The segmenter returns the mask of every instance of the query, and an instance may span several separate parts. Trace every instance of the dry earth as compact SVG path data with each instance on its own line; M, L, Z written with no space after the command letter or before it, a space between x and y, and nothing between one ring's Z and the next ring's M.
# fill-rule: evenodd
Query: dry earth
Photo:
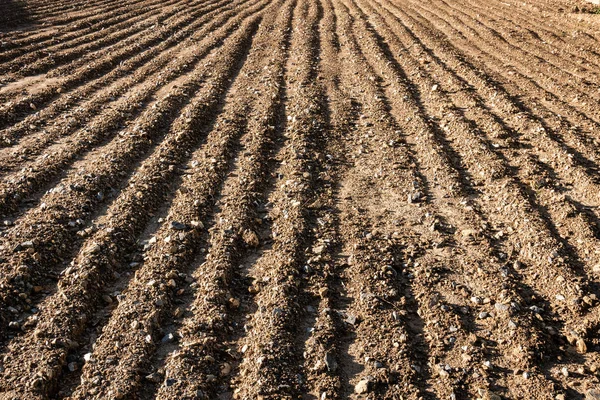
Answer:
M600 18L594 5L555 0L30 0L24 2L0 0L0 399L600 399Z

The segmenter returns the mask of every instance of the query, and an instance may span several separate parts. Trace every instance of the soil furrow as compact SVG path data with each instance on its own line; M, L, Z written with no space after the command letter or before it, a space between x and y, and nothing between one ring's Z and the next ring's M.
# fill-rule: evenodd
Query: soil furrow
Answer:
M230 385L238 398L292 398L304 392L304 378L301 366L303 336L300 330L306 318L306 311L301 308L304 296L304 280L300 272L304 257L304 248L310 245L309 221L310 211L305 207L314 200L313 186L319 171L316 167L317 160L325 156L316 148L317 139L325 127L324 116L324 95L322 86L317 82L319 39L318 27L320 15L318 6L313 3L300 1L294 11L292 34L288 60L285 67L285 108L286 124L282 127L286 140L276 157L281 166L275 171L280 178L269 198L272 243L248 269L253 282L250 292L254 294L255 311L246 320L246 336L238 343L245 350L239 368L239 377Z
M64 95L68 95L69 91L90 79L104 75L114 69L115 65L131 58L136 54L130 48L126 48L116 51L108 56L94 61L65 78L61 79L56 83L50 84L45 88L37 93L22 98L15 102L11 102L4 106L0 111L0 126L4 127L10 123L22 118L22 113L38 107L57 97L60 93L64 92ZM157 29L135 44L135 48L143 48L157 44L166 39L172 34L176 27L160 27L163 29Z
M164 132L196 91L200 88L208 105L218 100L219 82L229 77L213 73L213 69L220 66L223 60L217 57L218 51L213 51L210 58L186 76L186 80L178 87L172 89L141 117L134 127L123 132L106 146L89 155L89 159L94 160L75 169L73 173L41 199L42 206L32 210L17 222L17 226L2 239L5 274L1 284L2 301L13 310L20 310L32 301L28 298L35 286L59 273L58 264L71 248L67 244L73 243L91 211L105 200L113 190L118 190L120 183L114 177L126 178L136 160L143 159L149 151L164 139ZM260 11L263 2L236 17L232 27L236 27L245 19ZM3 307L1 314L4 327L15 317L7 307ZM23 240L31 242L34 250L22 246ZM24 294L20 297L11 296L12 291ZM229 38L223 43L230 43L233 39ZM28 268L22 268L25 262Z
M402 205L412 190L424 190L422 179L414 169L414 164L405 147L400 144L401 131L386 107L383 94L377 84L380 80L367 59L367 55L350 32L357 31L358 26L351 23L346 5L338 4L337 8L346 12L337 18L344 30L338 35L351 41L346 47L352 49L354 62L359 67L348 79L359 89L355 96L362 105L360 109L361 118L356 127L356 134L347 157L355 163L359 153L361 161L343 176L340 191L340 234L347 263L343 272L347 294L352 300L346 311L348 326L355 330L355 337L348 347L349 354L363 370L350 380L350 390L358 394L366 388L385 398L391 398L403 394L409 398L430 397L427 381L431 375L428 356L430 344L424 338L421 314L417 312L411 286L404 276L399 276L406 246L410 247L409 252L421 252L421 242L414 245L401 244L405 234L394 226L400 216L406 214ZM439 397L448 397L453 391L451 382L436 387ZM378 330L380 339L376 345L369 338L368 331ZM368 203L360 196L366 187L370 187ZM367 72L367 79L356 81L361 71Z
M235 138L213 137L212 131L199 156L192 175L188 175L174 198L166 221L153 236L156 241L145 254L143 263L123 293L125 297L116 308L95 345L91 356L93 361L85 364L82 373L82 383L74 393L73 398L87 398L91 395L102 397L108 393L135 393L144 376L139 373L147 364L146 360L150 358L156 345L153 341L160 332L160 320L173 312L171 306L176 299L176 282L190 272L181 264L189 263L198 249L193 243L198 243L202 229L202 221L206 221L207 213L213 197L220 186L218 182L222 177L228 165L226 154ZM235 82L252 43L253 36L261 17L257 15L244 22L239 31L234 34L218 60L236 72L231 79L223 79L220 84L222 88ZM115 351L119 354L126 354L127 362L114 364ZM201 186L194 186L197 173L206 179ZM118 349L112 346L115 340L120 344ZM198 115L198 124L204 120ZM98 379L98 372L105 378ZM130 325L136 320L136 326Z
M503 120L497 116L491 115L497 120L489 122L494 132L494 139L498 140L507 135L512 142L507 142L507 147L529 149L525 143L521 145L516 140L537 141L542 140L540 151L544 150L540 157L545 158L550 157L553 161L557 174L567 181L576 181L584 183L583 187L595 187L596 183L589 170L584 169L577 159L577 152L567 147L558 135L552 132L547 132L547 125L541 120L528 114L508 111L518 109L519 105L499 84L485 83L484 77L478 77L473 70L469 71L462 61L450 58L451 62L457 69L459 79L481 82L480 87L484 94L484 98L474 97L466 93L466 97L473 97L467 110L474 104L485 102L490 111L499 108L502 112ZM574 186L573 190L587 202L596 203L597 199L593 191L581 190ZM460 81L451 89L454 97L465 97L463 93L467 92L467 88L461 86ZM558 167L566 161L570 164L567 168ZM523 129L523 116L527 124L527 129ZM508 119L503 116L513 114ZM514 132L521 132L518 136ZM547 135L540 136L540 132ZM434 55L429 55L434 59ZM462 91L459 96L458 91Z
M259 223L259 207L267 201L262 194L272 148L277 139L276 135L283 79L283 67L286 56L293 3L288 3L277 14L267 13L256 36L254 44L256 51L251 53L239 79L239 86L246 89L237 93L238 104L223 113L223 119L227 120L230 113L237 113L239 108L249 107L248 120L237 162L223 188L218 204L220 211L215 217L215 223L210 229L207 257L192 275L197 284L194 290L194 300L186 308L190 314L182 323L177 333L179 345L170 353L163 369L157 371L162 379L158 392L157 398L198 398L202 396L215 399L215 392L235 369L236 349L227 347L228 339L239 325L234 324L235 309L246 308L248 303L239 301L248 291L247 280L236 271L240 261L250 256L261 243L258 233L266 222ZM227 124L220 124L219 128L227 132ZM234 283L238 280L242 282L239 287ZM257 88L252 82L261 83ZM253 99L253 92L260 96ZM278 49L274 55L273 49Z
M581 17L578 22L573 17L584 14L585 10L577 11L568 6L563 5L553 5L554 9L548 12L540 12L539 3L533 4L513 4L503 1L492 1L487 4L489 9L505 12L509 9L511 10L511 18L526 22L526 25L531 27L534 35L536 35L550 43L559 42L563 43L577 54L580 51L585 51L586 55L583 58L583 63L587 62L587 55L591 56L597 60L600 56L598 52L598 39L591 34L596 32L584 24Z
M132 12L133 16L128 19L124 18L120 21L93 34L85 35L74 40L54 45L43 44L43 50L23 55L10 55L9 61L0 63L0 73L8 75L10 79L39 74L59 66L83 55L117 43L121 38L133 39L139 31L146 30L155 23L159 23L165 18L181 10L181 0L164 3L148 4L144 9L143 13ZM77 62L84 61L87 55ZM123 17L130 17L126 13ZM173 7L170 11L168 7Z
M117 52L121 49L130 46L141 48L138 42L146 37L158 27L167 27L169 24L179 28L188 24L193 20L187 12L192 11L194 6L208 3L200 3L182 4L178 2L172 2L170 11L163 11L151 16L140 18L140 22L127 21L122 23L124 29L118 29L113 34L105 33L102 38L80 46L71 46L63 51L57 51L50 54L51 58L48 62L44 59L34 62L19 70L17 74L21 76L28 76L41 74L47 71L48 78L56 78L71 74L84 67L96 59L105 55ZM176 21L174 24L172 19Z
M544 131L549 130L554 126L561 130L560 138L564 138L566 142L573 150L577 149L581 153L577 158L586 165L592 165L597 169L597 154L598 149L592 132L598 128L598 123L584 113L576 109L573 102L566 103L561 101L555 94L548 91L524 73L512 68L508 72L505 63L495 55L495 51L487 43L483 44L487 52L477 47L473 41L466 42L461 32L459 41L462 45L457 45L455 40L449 41L461 51L470 54L475 51L475 55L472 60L483 57L487 59L485 67L478 65L476 69L492 70L495 75L487 73L487 81L492 76L501 76L500 81L510 85L511 92L515 92L530 99L531 103L534 107L527 107L517 100L512 101L531 115L535 109L535 114L539 114L538 109L544 110L542 116L547 123L543 123ZM447 35L457 30L446 22L442 20L443 28L437 26L431 29L442 31ZM439 20L439 16L431 14L428 10L423 10L422 14L431 16L429 24ZM594 144L585 146L588 142ZM582 156L587 155L587 160ZM588 155L590 152L595 155Z
M112 5L108 7L90 7L89 17L76 15L64 21L64 24L73 23L65 29L63 29L58 36L56 30L52 30L48 33L44 33L22 38L6 38L3 47L11 57L15 57L28 51L35 50L37 45L47 45L52 42L68 40L97 31L121 20L112 18L116 16L121 15L126 18L128 14L124 9L131 8L135 10L135 8L141 9L137 3L143 3L147 0L140 0L124 4ZM62 23L58 21L52 22L56 27ZM3 57L0 60L5 61L11 59Z
M340 170L346 166L345 154L346 150L341 143L356 122L356 116L352 109L352 102L341 87L341 77L338 69L343 58L339 52L340 45L337 34L337 19L330 2L321 2L323 17L320 23L320 39L322 58L320 69L325 81L329 119L322 140L327 155L336 155L323 159L326 164L319 174L319 196L313 203L316 225L313 229L314 243L304 269L307 276L309 298L305 307L314 320L311 327L301 326L308 331L304 347L304 372L306 376L307 390L314 398L337 399L343 398L343 392L349 392L349 380L361 368L348 357L346 345L352 334L343 320L348 301L344 282L340 276L344 266L339 262L341 250L339 232L339 219L336 207Z
M19 81L12 84L12 89L6 88L4 94L5 98L8 92L15 94L23 92L27 95L22 98L29 99L35 103L36 96L42 96L43 100L50 98L51 99L62 93L66 92L70 95L74 95L70 89L70 81L64 75L72 74L75 72L71 66L64 66L53 69L52 73L42 77L27 77ZM191 16L180 13L175 15L174 21L160 21L155 24L160 29L153 29L157 33L161 33L160 38L171 41L171 35L181 28L193 21L194 12ZM148 35L141 40L136 42L135 37L124 41L117 46L108 50L117 50L123 48L135 54L132 50L143 48L147 43L146 50L142 54L147 54L152 53L152 47L161 48L163 43L158 40L152 41L148 43L144 42ZM132 61L140 57L138 56L123 59L117 66L117 70L121 67L123 63L133 64ZM86 60L92 62L96 59L102 59L102 52L96 52L91 60ZM101 81L112 74L111 73L99 75L96 80ZM113 51L110 53L107 49L107 52L112 55L117 54L128 56L120 51ZM211 3L196 4L207 8ZM85 79L74 83L81 85L85 83ZM4 105L10 107L15 104L9 102ZM30 108L35 107L33 111L37 110L39 105L30 106ZM90 67L85 65L85 59L78 63L84 62L84 67ZM63 86L66 78L67 87ZM93 75L87 77L93 79ZM193 9L188 10L192 13ZM114 73L115 69L110 72ZM28 114L35 115L38 113Z
M13 31L9 29L0 33L1 37L6 38L22 38L41 33L48 29L38 28L34 23L42 24L44 26L51 25L48 23L44 24L42 20L45 18L45 11L49 11L47 17L52 17L54 10L58 11L62 8L66 11L67 9L76 10L81 8L81 3L68 6L61 4L54 3L43 7L36 7L27 2L27 4L20 2L15 2L10 4L3 4L3 8L13 9L16 11L9 14L14 24L7 24L6 28L18 28ZM89 4L94 11L104 4L114 3L114 1L106 1ZM39 13L39 15L34 14Z
M513 248L509 253L517 253L538 267L535 271L545 274L554 269L555 276L561 276L570 283L563 287L567 304L562 305L554 299L554 292L545 287L537 287L542 293L546 292L548 297L561 311L566 312L565 308L574 313L571 318L576 318L579 306L572 302L580 296L576 278L580 262L564 249L564 244L554 230L552 222L538 205L535 196L530 189L512 173L512 169L500 155L493 151L493 147L472 121L468 119L450 102L444 99L445 95L440 91L430 89L434 86L425 81L417 82L417 87L423 97L426 112L434 118L447 137L453 142L453 146L464 162L465 167L469 169L473 182L488 199L482 198L483 200L495 202L495 206L490 207L489 215L498 221L504 220L506 227L520 228L520 235L507 235L507 241L512 242ZM514 217L508 219L506 215L497 215L498 206L512 209L522 220L527 219L529 227L514 226ZM522 243L527 229L532 237L530 244ZM546 244L543 249L538 247L542 242ZM506 196L510 196L511 202L506 201ZM489 181L499 181L493 184ZM436 109L438 103L440 108Z
M118 100L114 107L108 110L108 115L99 115L87 126L45 150L43 155L39 157L20 171L6 176L0 189L0 202L5 216L19 206L25 198L37 192L56 177L64 168L69 167L74 160L109 139L121 140L113 137L119 134L125 122L133 121L138 124L138 119L153 113L156 102L169 93L169 89L175 89L179 86L184 86L188 78L184 75L196 66L208 52L220 45L224 38L236 29L237 18L245 16L261 7L261 2L252 2L249 8L236 15L234 11L223 13L198 33L203 34L209 32L213 33L199 42L194 52L186 52L179 58L174 59L167 67L167 71L157 71L145 81L144 85L128 97L124 97ZM152 98L158 98L155 102Z
M600 44L598 6L583 0L321 0L92 0L9 0L0 5L0 326L0 399L357 399L600 399L600 138L599 89Z
M567 103L572 108L584 114L591 120L598 123L598 115L593 105L597 102L597 98L590 97L587 90L582 90L587 82L576 76L568 76L564 70L555 66L549 61L551 57L547 55L542 57L531 54L504 37L499 33L480 22L473 23L466 17L460 17L454 8L446 12L446 3L442 3L436 10L445 12L439 12L440 17L447 13L448 22L454 24L460 30L471 38L471 42L475 42L475 38L482 43L482 48L491 49L493 53L498 53L496 57L503 59L510 55L512 62L508 64L504 61L504 66L514 69L534 81L536 85L561 101ZM495 44L492 49L488 44L493 40ZM591 90L592 96L598 91ZM576 82L580 85L570 85ZM569 99L564 95L568 93ZM520 41L521 45L526 42ZM484 20L483 16L479 19Z
M63 343L55 343L44 348L43 364L38 363L37 370L48 379L41 381L41 388L35 387L36 383L24 382L21 390L33 387L44 393L56 385L61 370L66 364L66 357L73 347L64 343L76 343L93 311L103 299L93 297L97 283L115 280L114 273L124 273L118 267L149 218L138 213L140 209L153 210L159 205L180 165L190 155L190 150L197 146L202 137L198 132L206 129L205 121L211 117L220 102L221 93L226 90L228 78L234 71L224 71L222 76L205 91L201 92L183 111L181 116L171 127L173 135L167 137L160 148L140 166L139 173L131 179L127 188L98 222L97 227L111 226L101 230L86 242L72 266L62 274L57 293L47 300L62 311L60 315L53 311L49 316L44 313L47 308L43 307L37 323L22 339L25 343L12 342L9 347L13 355L25 351L35 351L31 359L39 358L39 347L30 344L39 342L42 337L58 335L63 338ZM236 53L249 39L241 34L250 34L253 24L241 29L241 33L232 37L231 54L223 60L218 60L214 65L215 70L219 71L219 65L228 66ZM18 369L13 369L10 364L4 364L8 377L16 377Z
M448 77L452 89L445 89L455 97L469 97L472 104L479 108L487 108L486 113L495 114L494 131L494 136L500 138L504 135L515 136L514 132L524 131L528 133L519 135L522 139L526 136L537 139L540 133L546 133L542 137L546 150L546 154L552 156L556 162L567 160L570 164L569 169L565 168L567 175L576 172L577 180L586 180L590 184L595 185L594 161L597 157L594 150L582 148L583 138L572 135L558 134L552 130L547 131L549 127L543 119L531 114L529 109L523 108L519 101L498 83L492 80L454 54L446 51L446 46L442 43L431 44L427 46L410 31L406 27L399 34L394 31L399 37L408 36L405 43L415 42L421 50L411 48L411 53L422 63L436 67L438 63L442 69L441 73ZM470 93L471 82L477 82L477 91L482 94ZM595 201L594 197L587 193L583 193L584 198L588 201ZM563 136L570 136L568 144L564 142ZM430 38L426 38L425 32L421 38L429 43ZM420 32L414 25L410 25L413 31ZM528 124L523 128L524 116ZM431 49L436 48L435 54ZM516 143L512 147L519 147ZM583 155L577 152L583 151Z
M592 60L588 59L585 64L575 61L569 61L574 55L569 53L558 56L557 52L565 49L555 44L549 46L541 41L537 33L527 28L529 24L520 24L515 21L502 21L496 22L497 16L472 6L458 2L453 4L444 1L440 2L453 13L469 20L477 20L480 28L486 36L491 35L498 38L503 45L508 45L512 48L531 60L533 64L539 66L538 72L549 72L554 71L555 75L567 77L567 80L561 79L565 84L578 83L574 88L578 90L587 88L592 82L598 78L597 73L598 65L594 64ZM474 27L470 22L469 26ZM593 92L589 93L594 96Z
M0 170L9 171L20 167L40 153L47 152L47 147L55 141L74 134L78 129L87 124L88 129L94 125L94 116L105 113L107 109L119 108L112 102L117 102L121 96L129 96L136 91L143 91L145 82L154 82L161 74L165 74L165 68L171 67L174 59L189 53L189 47L205 34L217 28L219 21L224 21L224 17L233 15L232 7L241 7L243 2L230 3L226 0L208 8L204 8L196 12L206 14L177 34L157 47L141 54L123 65L99 81L90 83L73 92L70 96L61 98L39 113L4 131L4 140L11 143L20 137L25 136L17 145L0 151ZM130 117L125 109L120 117L122 120ZM202 27L210 21L207 29ZM221 18L213 18L218 13ZM157 90L162 86L154 85ZM55 117L63 117L56 121Z
M533 192L539 191L542 186L555 186L559 189L560 182L555 182L559 176L564 181L579 182L585 191L573 189L577 194L582 193L583 198L587 201L597 201L591 193L596 193L599 189L586 189L596 187L596 183L592 181L578 167L550 169L547 165L542 172L537 166L539 162L532 162L530 157L532 150L520 141L524 138L528 142L536 140L541 146L534 148L540 160L549 156L557 162L563 159L568 159L569 155L561 152L561 148L544 136L516 135L512 132L523 131L517 126L513 127L514 131L504 125L504 121L481 105L485 101L473 94L459 81L455 84L456 78L442 70L436 68L435 58L430 64L428 59L428 68L434 69L433 73L437 77L437 81L429 81L428 86L438 85L440 91L448 93L456 106L456 113L459 109L464 110L464 115L476 122L481 129L489 130L495 134L485 146L491 149L497 148L496 153L501 153L505 160L513 160L519 164L515 167L510 167L522 181L527 182ZM553 210L562 206L567 207L566 200L546 195L541 200L540 204L546 209L550 210L550 219L555 221L563 218L551 217L560 213L569 214L565 211ZM575 240L568 245L578 250L580 259L585 261L589 267L586 274L591 274L591 266L596 265L598 261L588 248L580 249L581 238L576 235ZM596 239L588 233L586 240L595 243ZM523 157L514 149L521 149L528 154ZM576 230L582 234L590 229L593 225L588 225L588 229ZM453 86L449 88L445 88L445 82L452 82ZM501 103L496 95L495 100L496 104ZM563 231L562 237L570 236ZM503 143L503 138L507 141L499 146L498 142ZM512 103L506 107L515 107ZM588 279L594 279L588 275Z
M532 18L531 13L523 15L520 7L516 8L509 19L502 15L504 3L491 2L487 4L487 8L483 9L479 4L472 2L466 4L474 10L486 11L496 21L510 23L514 24L517 29L512 33L517 37L524 37L528 39L534 39L532 43L538 45L542 50L545 46L550 53L557 55L555 59L560 62L567 61L572 61L575 71L583 69L595 74L597 69L590 68L590 64L597 66L600 62L600 58L593 47L581 47L582 43L578 41L574 43L567 35L567 31L560 26L555 25L550 28L543 24L537 23L535 18Z
M396 94L399 92L397 88L393 88L391 92ZM405 78L394 78L396 80L401 81ZM434 182L436 178L434 176L434 179L431 179L432 182ZM394 72L389 75L394 76ZM428 89L431 86L427 86L426 82L425 85L426 85ZM433 225L437 224L436 223L434 220ZM436 215L438 213L433 213L433 215ZM411 75L415 75L412 73L411 71ZM485 260L485 257L481 258ZM431 298L430 294L428 297ZM381 26L379 23L378 26ZM466 228L465 231L468 231ZM477 225L478 224L474 225L477 226ZM435 298L435 296L432 297ZM463 224L464 226L464 221ZM422 235L425 236L427 235ZM527 353L526 351L525 354Z

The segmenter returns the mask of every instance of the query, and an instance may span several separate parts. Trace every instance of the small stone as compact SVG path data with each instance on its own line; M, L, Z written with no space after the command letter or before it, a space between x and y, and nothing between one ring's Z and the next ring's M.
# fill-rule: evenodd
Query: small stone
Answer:
M569 372L567 368L568 367L564 367L561 369L561 373L564 377L568 377L569 376Z
M146 376L145 375L145 379L151 382L156 383L160 383L162 379L162 377L157 371Z
M20 328L20 324L16 321L13 321L9 322L9 328L11 329L18 330Z
M497 311L504 312L508 311L510 308L510 306L506 304L500 303L495 303L495 305L494 306Z
M478 318L481 319L486 319L489 315L490 314L486 312L482 312L478 314Z
M113 302L113 298L112 300L111 296L107 295L103 295L102 298L105 302L105 303L110 304Z
M323 287L319 289L319 295L321 298L325 298L327 295L329 291L327 287Z
M171 229L179 231L183 231L188 229L188 227L186 224L176 221L171 221L170 228L171 226Z
M240 306L240 300L239 300L236 298L230 298L229 300L229 304L230 304L232 308L239 308Z
M90 362L92 358L92 353L86 353L83 357L86 362Z
M169 387L175 384L177 381L176 379L168 378L170 379L166 379L165 383L167 387Z
M230 374L232 369L231 365L228 363L223 363L221 366L220 372L221 376L226 376Z
M174 337L173 333L169 333L163 337L161 341L163 343L170 343L174 341Z
M204 224L202 222L198 221L192 221L191 224L192 227L197 228L203 228L204 226Z
M321 244L322 245L318 245L314 247L313 248L313 253L318 255L323 253L323 252L325 249L325 245Z
M533 306L529 307L530 310L537 314L539 314L544 310L541 308L536 306Z
M475 236L477 232L478 231L476 231L472 229L466 229L461 231L461 235L466 238Z
M353 325L355 325L357 321L357 317L351 314L348 314L347 318L345 320L348 324Z
M583 302L590 306L594 303L591 297L586 295L587 296L583 296L582 301L583 299Z
M364 394L369 392L370 386L370 381L366 379L363 379L356 384L354 390L356 394Z
M578 351L578 352L583 354L587 352L587 346L584 340L580 338L576 341L576 347Z
M336 361L334 356L331 352L327 352L324 358L325 364L327 368L328 371L333 373L337 370L338 366L337 361Z
M243 234L242 238L246 245L251 248L256 248L260 246L260 241L258 236L254 231L250 230L246 230Z
M418 191L417 191L410 193L408 196L408 203L415 203L419 202L422 198L423 196L422 192Z
M70 372L74 372L77 371L78 367L78 364L75 362L71 362L69 363L68 364L68 369Z
M435 84L431 87L431 91L437 91L439 87L437 84Z

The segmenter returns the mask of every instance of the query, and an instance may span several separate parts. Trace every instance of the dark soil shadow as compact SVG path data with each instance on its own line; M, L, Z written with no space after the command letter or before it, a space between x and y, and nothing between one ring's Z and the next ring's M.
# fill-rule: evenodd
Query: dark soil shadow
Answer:
M5 33L20 29L33 23L33 18L28 10L24 0L0 0L0 33Z

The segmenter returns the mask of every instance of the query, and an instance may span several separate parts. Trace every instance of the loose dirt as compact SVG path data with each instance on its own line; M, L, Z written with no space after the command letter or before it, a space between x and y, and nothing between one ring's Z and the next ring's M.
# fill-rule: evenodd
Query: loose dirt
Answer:
M58 1L27 0L0 4L0 379L0 399L600 399L600 13L591 3L560 0L198 0Z

